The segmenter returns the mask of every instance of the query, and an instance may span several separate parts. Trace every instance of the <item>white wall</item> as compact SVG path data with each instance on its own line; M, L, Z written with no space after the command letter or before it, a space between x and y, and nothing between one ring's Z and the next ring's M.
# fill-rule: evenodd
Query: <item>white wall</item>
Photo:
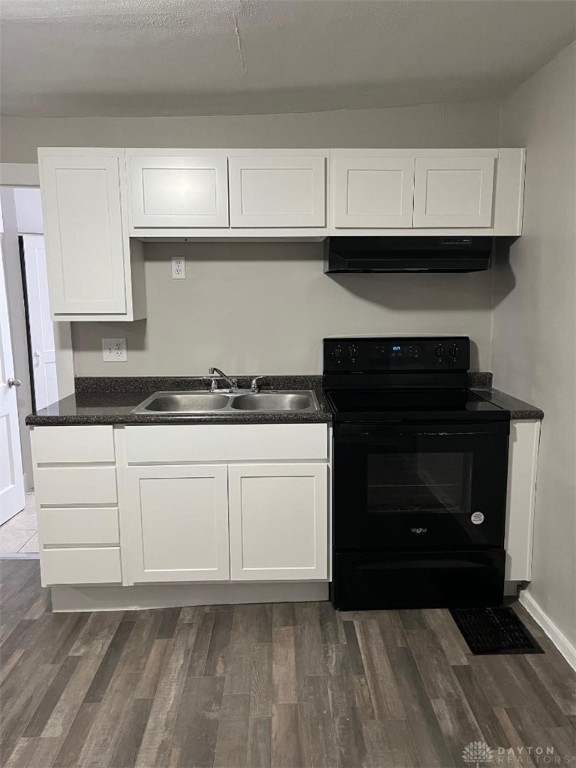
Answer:
M43 234L44 230L43 225L41 198L39 187L24 187L13 189L15 203L18 234Z
M212 364L234 373L321 373L321 339L326 335L379 333L386 334L449 333L470 335L477 345L472 362L475 369L488 369L491 325L491 273L441 275L414 274L329 276L323 273L323 244L241 243L210 243L206 244L148 243L144 246L148 320L132 323L73 323L76 375L188 375L206 372ZM127 337L128 363L102 363L102 337ZM170 256L185 255L187 259L187 280L171 280Z
M148 118L30 118L0 117L0 163L35 163L37 146L186 147L472 147L498 147L498 101L476 103L361 110L347 110L301 114Z
M576 645L576 577L575 564L576 528L576 210L576 135L575 102L576 42L528 80L502 104L501 144L527 147L527 167L523 235L512 252L510 264L501 263L495 273L496 299L500 302L494 312L493 345L493 366L496 386L542 407L544 411L537 491L532 596L556 625Z
M335 333L410 333L424 330L451 333L468 333L478 344L474 367L489 368L490 320L490 287L487 275L411 276L329 278L323 274L321 245L216 244L180 246L148 244L146 248L147 321L133 324L73 324L76 375L184 374L202 372L211 364L221 365L237 373L255 371L305 373L320 372L321 337ZM313 147L348 146L401 147L498 147L498 102L478 103L300 114L163 118L2 118L0 158L4 162L35 162L36 146L199 146ZM129 360L126 365L101 363L101 338L127 336ZM168 254L184 252L190 258L187 282L170 281Z

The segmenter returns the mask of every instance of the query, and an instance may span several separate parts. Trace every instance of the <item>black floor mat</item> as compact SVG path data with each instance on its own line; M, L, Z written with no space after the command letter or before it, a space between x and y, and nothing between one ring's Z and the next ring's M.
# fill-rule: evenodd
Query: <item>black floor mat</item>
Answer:
M524 626L512 608L506 607L488 608L450 609L451 614L471 651L474 655L545 653Z

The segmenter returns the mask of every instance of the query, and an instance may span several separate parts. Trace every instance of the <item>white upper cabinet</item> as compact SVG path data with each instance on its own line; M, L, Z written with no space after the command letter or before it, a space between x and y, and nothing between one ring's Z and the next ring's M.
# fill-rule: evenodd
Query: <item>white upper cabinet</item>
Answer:
M51 310L54 320L131 320L144 316L143 273L141 267L141 249L135 244L133 256L124 222L124 211L121 191L124 150L103 149L40 149L39 157Z
M227 469L225 465L184 466L163 466L131 467L126 470L127 494L127 511L130 517L132 553L131 573L134 583L173 581L227 580L229 575Z
M327 464L229 465L231 580L303 580L326 579L328 575Z
M415 161L414 227L435 228L492 227L493 220L494 172L495 158L483 156L456 157L452 156L440 157L436 155L432 157L417 157Z
M321 152L312 153L306 150L301 152L284 153L280 151L229 156L230 187L230 222L232 228L295 228L326 227L326 155Z
M53 314L121 314L126 312L126 302L124 272L124 242L122 226L120 194L120 157L113 149L106 156L55 156L41 157L40 167L44 209L45 233L51 289L51 304Z
M219 153L203 154L196 150L127 150L127 163L129 184L131 228L228 228L228 195L227 156Z
M342 155L334 153L331 169L332 175L332 189L333 223L336 228L403 228L412 227L414 190L414 157L382 157L376 152L369 155Z

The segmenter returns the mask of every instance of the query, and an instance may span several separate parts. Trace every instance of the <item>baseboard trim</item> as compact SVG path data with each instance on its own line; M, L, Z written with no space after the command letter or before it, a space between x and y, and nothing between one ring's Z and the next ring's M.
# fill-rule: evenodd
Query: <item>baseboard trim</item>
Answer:
M539 625L557 649L564 657L571 667L576 670L576 648L542 609L530 593L525 590L520 593L519 598L520 602L531 616Z
M264 583L260 584L246 583L224 584L179 584L143 585L128 587L117 586L87 587L60 586L51 588L52 612L69 612L129 610L207 605L260 603L267 602L295 602L324 601L328 600L329 583L325 582Z

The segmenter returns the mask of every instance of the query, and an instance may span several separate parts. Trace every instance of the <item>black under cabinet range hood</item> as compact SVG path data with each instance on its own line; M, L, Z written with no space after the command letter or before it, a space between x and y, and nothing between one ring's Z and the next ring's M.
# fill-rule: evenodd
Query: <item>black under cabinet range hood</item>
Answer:
M508 247L517 237L467 236L380 236L376 237L338 236L328 238L325 244L325 272L330 273L374 273L397 272L470 272L489 269L494 249L501 246Z

